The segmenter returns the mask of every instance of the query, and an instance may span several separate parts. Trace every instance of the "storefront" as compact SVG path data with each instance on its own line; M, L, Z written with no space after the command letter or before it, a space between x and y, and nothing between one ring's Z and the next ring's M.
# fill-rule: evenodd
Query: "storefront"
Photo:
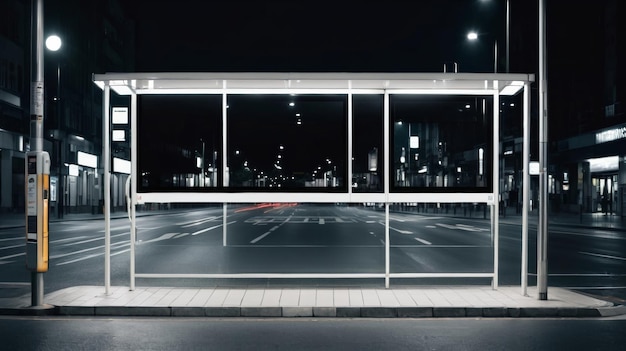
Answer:
M549 183L549 191L556 204L552 204L566 211L573 212L600 213L624 216L626 181L626 123L571 138L558 143L557 152L553 155Z

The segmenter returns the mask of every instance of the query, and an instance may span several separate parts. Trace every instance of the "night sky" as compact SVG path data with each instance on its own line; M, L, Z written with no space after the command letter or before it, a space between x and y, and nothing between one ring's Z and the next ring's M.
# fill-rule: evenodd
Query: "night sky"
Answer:
M493 37L504 33L504 2L492 0L423 0L412 2L378 1L345 2L335 1L196 1L192 0L168 1L143 1L137 0L128 5L136 22L137 71L415 71L441 71L444 63L458 61L461 70L488 70L492 65L492 49ZM469 45L464 35L471 29L477 30L489 44Z

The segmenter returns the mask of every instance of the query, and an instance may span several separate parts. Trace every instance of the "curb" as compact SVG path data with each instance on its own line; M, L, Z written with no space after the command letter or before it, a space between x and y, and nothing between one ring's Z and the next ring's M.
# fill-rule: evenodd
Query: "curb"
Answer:
M0 308L0 315L35 316L126 316L149 317L256 317L279 318L318 317L343 318L581 318L608 317L626 315L626 306L618 305L609 307L589 308L585 307L547 308L525 307L518 308L502 307L180 307L164 306L160 307L124 306L58 306L46 305L38 308L27 307L21 308Z

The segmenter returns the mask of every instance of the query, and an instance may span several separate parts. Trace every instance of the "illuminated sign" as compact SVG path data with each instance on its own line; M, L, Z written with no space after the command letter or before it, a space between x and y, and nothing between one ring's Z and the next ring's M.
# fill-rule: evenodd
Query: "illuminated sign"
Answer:
M113 107L112 110L112 123L115 124L128 124L128 108L126 107Z
M78 165L80 165L93 168L97 168L98 166L98 157L95 155L79 151L77 153L77 161Z
M626 126L624 126L596 133L596 144L604 143L621 139L626 138Z

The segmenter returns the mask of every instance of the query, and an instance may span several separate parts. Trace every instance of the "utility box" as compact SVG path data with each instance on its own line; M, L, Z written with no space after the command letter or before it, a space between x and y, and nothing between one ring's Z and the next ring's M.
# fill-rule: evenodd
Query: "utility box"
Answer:
M26 199L27 203L26 214L26 265L29 270L40 273L47 272L49 255L48 246L49 210L50 160L48 152L40 151L31 151L26 154Z

